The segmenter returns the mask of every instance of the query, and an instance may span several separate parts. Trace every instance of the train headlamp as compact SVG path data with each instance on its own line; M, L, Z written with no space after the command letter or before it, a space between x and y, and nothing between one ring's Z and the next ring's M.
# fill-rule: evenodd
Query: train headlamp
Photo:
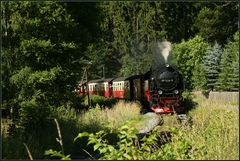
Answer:
M177 94L180 92L178 90L174 90L174 93Z
M163 93L160 89L158 92L159 96L160 95Z

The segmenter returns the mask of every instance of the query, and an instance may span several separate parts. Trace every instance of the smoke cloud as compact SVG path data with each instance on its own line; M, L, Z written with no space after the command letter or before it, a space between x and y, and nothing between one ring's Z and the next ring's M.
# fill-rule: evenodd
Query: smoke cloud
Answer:
M172 56L171 49L172 51L171 43L168 41L161 41L163 42L154 41L153 44L152 48L153 54L153 68L155 68L159 66L160 65L166 64L170 64L172 60Z

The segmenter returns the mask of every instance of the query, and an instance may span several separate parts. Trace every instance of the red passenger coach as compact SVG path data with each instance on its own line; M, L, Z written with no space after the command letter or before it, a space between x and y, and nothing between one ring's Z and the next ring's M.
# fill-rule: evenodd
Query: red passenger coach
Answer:
M130 84L128 78L130 77L122 77L114 79L112 84L113 88L112 87L113 91L113 97L116 98L125 98L130 99Z
M105 79L103 83L104 87L104 96L107 97L111 97L112 95L112 82L113 78L107 78L109 79Z
M92 80L88 82L88 85L89 95L98 95L102 92L99 91L99 81L101 80L97 79L99 80Z
M112 95L112 82L113 78L110 78L106 79L102 79L92 80L88 82L89 90L89 95L98 95L107 97L111 97Z

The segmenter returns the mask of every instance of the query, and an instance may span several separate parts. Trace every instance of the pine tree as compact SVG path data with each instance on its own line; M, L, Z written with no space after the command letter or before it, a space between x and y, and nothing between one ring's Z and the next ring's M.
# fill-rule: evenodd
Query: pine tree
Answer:
M234 39L233 41L229 41L225 48L224 49L222 57L220 64L220 68L221 72L220 71L218 82L217 80L219 90L230 91L237 91L239 87L239 46L238 48L239 40L239 34L238 32L234 34Z
M218 77L220 68L220 62L222 54L222 50L220 45L216 42L215 43L213 47L209 47L206 53L206 55L204 59L205 68L206 74L207 88L213 90L214 87Z

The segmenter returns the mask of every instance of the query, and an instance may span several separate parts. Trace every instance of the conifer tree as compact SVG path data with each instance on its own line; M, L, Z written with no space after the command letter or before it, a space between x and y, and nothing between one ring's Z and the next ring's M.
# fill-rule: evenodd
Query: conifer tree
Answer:
M222 58L220 63L220 67L221 73L220 71L218 82L217 80L218 88L219 90L228 91L237 91L239 87L239 45L238 47L239 41L239 32L238 32L234 34L234 39L233 41L229 41L225 48L223 52Z
M218 77L220 68L220 62L222 54L222 50L220 45L216 42L215 43L213 47L209 47L204 58L205 69L206 73L207 88L213 90L214 87Z

